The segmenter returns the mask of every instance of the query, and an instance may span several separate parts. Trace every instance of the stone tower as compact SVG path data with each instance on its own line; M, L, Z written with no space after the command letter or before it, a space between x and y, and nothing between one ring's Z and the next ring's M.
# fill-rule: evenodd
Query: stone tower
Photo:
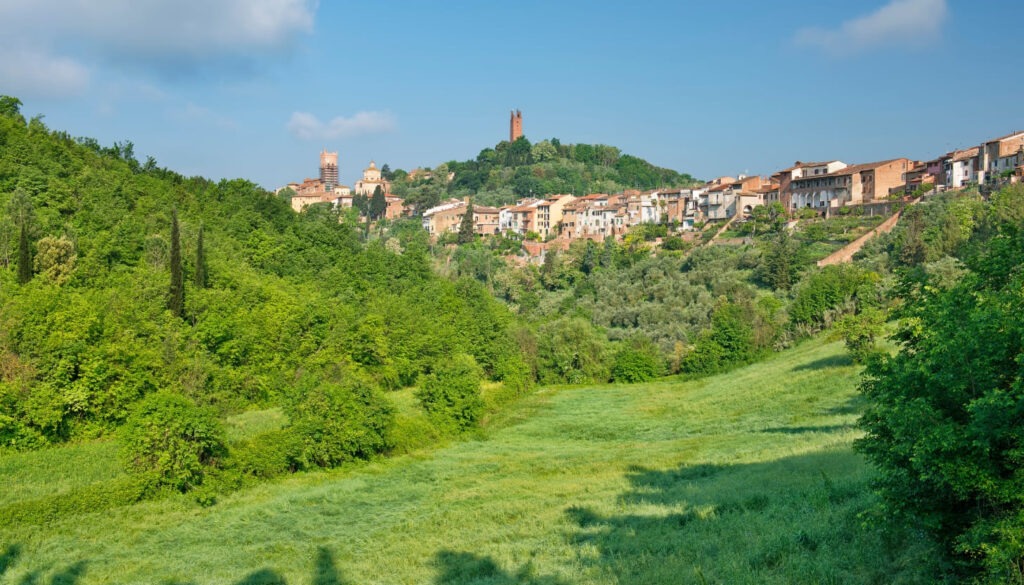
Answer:
M327 152L325 148L320 155L320 180L323 182L325 191L329 192L333 191L334 187L338 185L338 152Z
M519 110L515 110L511 112L510 121L510 135L509 142L514 142L523 135L522 128L522 112Z

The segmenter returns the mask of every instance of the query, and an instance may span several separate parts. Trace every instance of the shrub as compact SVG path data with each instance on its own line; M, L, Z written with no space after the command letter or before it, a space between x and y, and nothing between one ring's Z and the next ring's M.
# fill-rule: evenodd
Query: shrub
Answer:
M460 354L435 368L433 372L421 378L420 386L415 394L423 408L440 428L457 432L466 430L476 424L483 413L484 403L480 393L480 385L482 378L482 370L471 356Z
M789 313L794 323L818 326L828 325L833 312L841 309L843 304L854 299L862 285L878 280L877 275L873 275L851 265L832 265L824 267L822 270L809 273L796 287L796 297L791 304Z
M148 474L127 476L79 487L54 495L19 501L0 506L0 526L9 527L21 524L38 525L65 520L70 516L95 513L135 503L144 500L146 495L153 487L153 477Z
M660 365L654 356L639 350L631 348L625 348L616 353L611 371L612 380L616 382L635 383L648 381L657 377L661 370Z
M298 457L301 453L302 445L291 429L280 429L261 434L238 446L232 448L230 457L234 467L244 475L264 479L275 477L294 470L297 464Z
M206 468L215 464L224 453L224 433L212 410L197 407L190 399L169 391L162 391L149 396L137 404L121 432L122 456L128 468L135 472L152 473L158 485L181 491L186 491L202 483Z
M686 250L689 246L681 237L675 236L668 236L662 242L661 250L670 251L679 251Z
M836 332L842 337L849 352L854 361L858 363L866 362L869 356L877 352L876 338L882 335L884 331L885 316L883 312L874 308L869 308L858 314L852 314L844 317L837 323Z
M322 383L304 393L300 400L291 404L287 409L292 425L289 429L295 443L294 460L302 467L333 467L352 460L369 458L386 450L390 445L388 437L394 422L394 415L390 404L377 389L362 381L351 379L343 383Z
M580 318L563 318L543 325L538 329L537 340L537 364L539 380L544 384L606 382L609 377L605 340L588 321Z
M611 371L612 380L616 382L635 383L650 381L664 374L664 361L658 348L646 338L639 338L629 342L626 346L620 349L615 355Z

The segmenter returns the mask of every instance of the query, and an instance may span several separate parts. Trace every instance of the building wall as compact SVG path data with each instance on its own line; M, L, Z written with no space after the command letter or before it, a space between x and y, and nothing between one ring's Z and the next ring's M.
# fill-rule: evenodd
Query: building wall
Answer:
M893 161L861 173L864 185L862 200L856 202L869 202L887 197L891 189L899 187L906 183L906 174L911 168L910 161L904 158Z
M497 209L478 212L474 207L473 221L474 219L474 233L481 235L492 235L500 233L499 222L499 213ZM462 215L459 218L461 224Z

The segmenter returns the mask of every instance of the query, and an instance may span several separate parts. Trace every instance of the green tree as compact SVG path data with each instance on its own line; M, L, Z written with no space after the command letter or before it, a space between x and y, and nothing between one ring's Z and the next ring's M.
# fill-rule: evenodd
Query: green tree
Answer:
M788 230L782 229L770 240L764 252L761 267L762 279L772 288L778 290L788 290L792 285L795 279L795 259L797 247Z
M544 162L557 158L557 151L550 141L542 140L531 147L531 156L534 162Z
M22 104L22 102L17 98L5 95L0 95L0 115L13 118L19 119L23 121L20 111Z
M203 289L207 287L207 266L204 243L204 225L200 224L197 237L197 242L194 281L197 289Z
M927 249L924 239L924 221L922 207L913 206L905 211L906 224L903 241L899 253L899 261L906 266L916 266L924 263L927 257Z
M27 223L23 222L20 227L19 233L18 256L18 280L20 284L25 284L31 281L33 274L32 261Z
M415 394L421 405L439 427L459 432L464 431L476 425L483 413L484 403L480 393L480 385L482 378L482 371L472 356L460 354L439 364L432 373L423 377Z
M289 187L285 187L278 192L277 195L281 200L291 205L291 200L296 194L294 190Z
M895 337L900 345L899 353L869 362L862 391L870 403L860 422L867 434L856 445L881 471L877 484L889 513L902 522L910 521L926 530L965 574L964 582L981 574L983 583L1020 583L1024 578L1024 542L1021 538L1024 516L1024 438L1020 424L1024 414L1024 282L1024 235L1018 222L1002 224L994 237L978 243L979 253L966 261L970 271L949 288L922 285L898 316L902 318Z
M474 232L474 214L472 201L471 200L466 204L466 209L461 220L458 233L457 242L460 244L472 243L475 237Z
M157 484L186 492L202 483L207 468L214 466L225 453L223 432L215 416L210 410L199 408L188 398L169 391L162 391L149 396L135 406L121 433L122 458L129 469L136 472L152 474Z
M352 205L358 212L361 216L368 217L369 215L369 199L364 194L357 193L353 196Z
M849 352L854 361L858 363L865 363L870 356L877 352L876 339L884 335L885 315L881 310L872 307L866 309L860 313L847 315L838 321L836 325L836 332L842 337Z
M170 253L170 281L168 303L168 307L173 315L180 318L184 318L185 299L184 280L181 255L179 227L176 208L172 213Z
M42 276L58 285L63 285L69 281L74 271L77 258L74 245L65 235L57 238L47 236L41 239L37 244L38 251L34 262L36 270Z
M34 212L31 198L23 187L18 187L8 203L7 210L19 230L17 254L18 274L18 281L22 284L29 282L33 275L33 265L30 235L34 218Z
M597 264L597 246L593 241L588 239L586 242L582 257L580 261L580 271L585 275L590 275L593 271Z
M386 212L387 204L385 195L380 185L375 187L375 188L369 203L369 217L373 220L378 220L382 218Z

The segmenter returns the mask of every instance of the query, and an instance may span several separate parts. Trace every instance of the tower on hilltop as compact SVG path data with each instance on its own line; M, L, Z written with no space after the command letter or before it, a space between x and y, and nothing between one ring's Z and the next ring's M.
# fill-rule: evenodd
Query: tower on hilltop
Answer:
M320 155L320 179L323 183L325 192L329 192L333 191L334 187L338 185L338 152L328 152L324 148Z
M510 121L510 135L509 142L514 142L523 135L522 128L522 112L518 109L511 112Z

